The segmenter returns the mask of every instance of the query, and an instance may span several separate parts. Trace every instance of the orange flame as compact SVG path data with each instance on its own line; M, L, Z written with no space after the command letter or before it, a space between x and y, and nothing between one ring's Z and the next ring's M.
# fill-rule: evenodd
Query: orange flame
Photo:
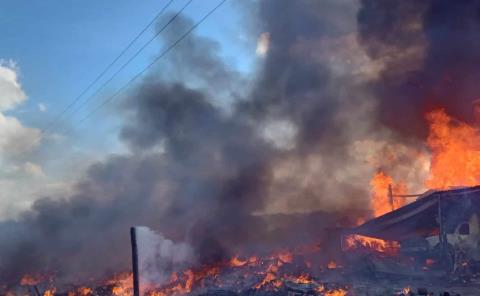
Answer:
M43 296L54 296L56 291L56 289L54 288L50 288L52 289L47 289L43 294Z
M335 290L327 291L325 294L325 296L343 296L347 295L347 291L346 291L342 289L337 289Z
M309 284L313 282L313 281L310 276L306 274L303 274L299 276L290 276L285 278L287 279L298 284Z
M38 278L27 274L22 277L20 284L23 286L33 286L38 284L41 280Z
M325 287L324 285L320 285L314 290L318 293L321 293L325 291Z
M230 265L233 267L238 267L243 266L248 263L248 260L242 260L240 259L236 256L234 256L230 261Z
M374 176L370 183L371 187L372 195L372 205L375 217L381 216L386 213L403 206L405 204L405 200L401 198L395 197L390 200L389 193L389 185L393 186L392 187L393 194L405 194L407 190L406 189L406 185L403 183L395 183L392 177L387 175L382 171L378 171Z
M271 264L268 268L266 272L266 274L263 280L255 286L255 289L259 289L269 284L273 285L276 288L280 288L283 284L283 282L278 279L276 274L278 270L279 266L281 266L283 262L277 261L276 262Z
M112 290L112 294L116 296L128 296L133 294L133 274L131 273L122 273L117 275L112 279L109 280L105 283L113 286Z
M351 235L345 236L345 248L349 250L354 249L361 247L377 251L383 253L392 254L396 254L399 250L400 246L398 242L394 241L387 241L380 239L355 234Z
M426 182L427 188L446 189L453 186L472 186L480 184L480 134L478 129L460 121L454 119L446 114L444 110L442 109L430 112L426 117L430 125L430 132L427 141L427 143L432 153L430 168L430 176Z
M91 288L85 287L81 287L76 290L69 291L67 292L67 296L87 296L92 295L93 290Z
M278 259L282 261L284 263L291 263L293 260L293 254L291 252L285 251L277 254L278 258Z
M256 289L263 289L276 291L283 286L286 281L292 282L298 284L308 284L318 288L325 292L324 288L319 286L309 274L287 274L280 267L294 262L294 257L298 255L305 255L319 252L320 248L319 244L301 246L288 250L283 249L265 256L259 257L255 256L245 257L239 255L235 256L230 259L213 265L190 269L180 272L173 272L167 283L160 284L142 282L142 286L143 294L149 296L174 296L187 295L198 287L205 287L205 284L221 286L224 284L219 276L224 269L228 272L234 269L240 271L241 279L238 281L243 281L250 274L256 278L260 275L260 279L252 287ZM133 276L131 272L116 274L113 278L102 282L112 295L119 296L133 296ZM87 286L73 289L65 293L67 296L88 296L96 293L93 289ZM31 276L25 275L22 281L24 285L29 285L43 281ZM55 288L46 291L43 296L53 296L55 292ZM305 262L310 268L313 264Z
M337 266L336 262L332 261L331 261L327 264L327 268L330 269L336 269L337 267Z

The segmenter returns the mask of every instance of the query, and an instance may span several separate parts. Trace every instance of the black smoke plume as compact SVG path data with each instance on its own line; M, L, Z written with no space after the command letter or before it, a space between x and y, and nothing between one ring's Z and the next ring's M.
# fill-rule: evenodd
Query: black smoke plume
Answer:
M446 0L432 1L379 1L363 0L361 9L358 14L359 39L372 59L381 60L386 64L380 78L371 86L380 101L380 113L381 121L405 135L425 138L427 130L424 119L425 113L439 107L446 108L447 112L457 118L470 122L475 121L472 102L480 97L480 88L478 83L480 75L477 69L480 62L480 41L478 34L480 27L480 1L450 1Z

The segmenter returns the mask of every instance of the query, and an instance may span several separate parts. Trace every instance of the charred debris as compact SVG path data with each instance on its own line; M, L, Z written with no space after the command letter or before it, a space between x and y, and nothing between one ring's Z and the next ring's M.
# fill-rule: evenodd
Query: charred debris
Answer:
M67 292L49 288L47 283L35 283L19 287L17 292L38 296L68 295L99 296L147 295L153 296L188 295L242 296L253 295L319 295L323 296L374 295L478 295L480 288L480 186L438 191L428 191L417 198L414 202L357 226L346 229L330 229L327 234L323 231L316 234L324 236L319 244L310 241L303 247L292 248L285 251L267 254L253 253L236 256L227 261L178 272L166 282L156 287L142 287L143 280L138 266L122 280L110 281L92 288L79 287L69 288ZM315 220L326 219L325 215L311 214L306 218L301 215L296 217L299 226L306 227ZM280 229L276 232L296 233L291 229ZM274 216L269 219L286 219L281 216ZM133 235L132 244L135 248L136 241ZM299 235L296 240L306 242ZM133 263L137 255L134 249Z

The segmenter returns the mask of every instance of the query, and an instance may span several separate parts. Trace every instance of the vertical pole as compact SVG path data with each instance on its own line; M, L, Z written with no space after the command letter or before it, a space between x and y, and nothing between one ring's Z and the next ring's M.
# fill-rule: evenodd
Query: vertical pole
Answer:
M453 268L451 269L455 268L454 266L455 258L452 258L448 246L448 240L446 234L444 217L443 210L443 205L441 195L438 198L438 205L439 227L439 241L440 247L441 257L443 261L442 263L445 264L448 269ZM453 266L449 266L452 265L453 263Z
M441 201L440 197L437 198L438 202L438 211L437 209L438 214L439 232L439 241L442 245L443 241L443 220L441 208Z
M444 225L442 207L441 198L439 195L438 200L438 214L439 232L439 239L440 247L442 248L442 252L443 250L446 242L445 241L445 232Z
M394 206L393 193L392 185L390 183L388 186L388 193L389 201L391 206L391 210L393 211L395 210Z
M37 296L41 296L41 294L37 286L38 285L34 285L34 290Z
M130 230L131 243L132 251L132 264L133 278L133 282L134 296L140 296L140 291L139 287L140 285L139 278L138 257L137 240L136 235L136 231L135 227L131 227Z

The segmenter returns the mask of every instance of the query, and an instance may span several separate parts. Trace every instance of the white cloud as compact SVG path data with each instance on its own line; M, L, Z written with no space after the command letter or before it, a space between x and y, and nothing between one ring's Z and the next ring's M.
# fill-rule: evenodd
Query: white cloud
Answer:
M18 80L18 68L14 62L0 59L0 189L0 220L12 217L16 214L30 205L35 199L37 194L45 191L46 182L44 181L45 174L41 166L29 160L32 151L37 148L41 141L42 135L39 129L24 126L19 119L11 115L6 115L5 111L13 110L19 105L28 99Z
M22 125L16 117L6 116L0 112L0 158L4 160L16 156L26 153L38 145L41 139L41 132L37 129L29 128Z
M26 96L18 80L18 69L13 61L0 60L0 161L9 161L11 157L16 157L29 151L38 145L41 139L41 132L37 129L26 127L16 118L12 116L8 116L2 113L2 111L10 110L22 102L26 100Z
M26 96L19 83L18 84L18 79L17 68L14 62L10 61L0 60L0 112L12 109L12 108L26 100Z
M42 103L38 103L37 106L40 112L44 112L48 110L47 109L46 105Z

